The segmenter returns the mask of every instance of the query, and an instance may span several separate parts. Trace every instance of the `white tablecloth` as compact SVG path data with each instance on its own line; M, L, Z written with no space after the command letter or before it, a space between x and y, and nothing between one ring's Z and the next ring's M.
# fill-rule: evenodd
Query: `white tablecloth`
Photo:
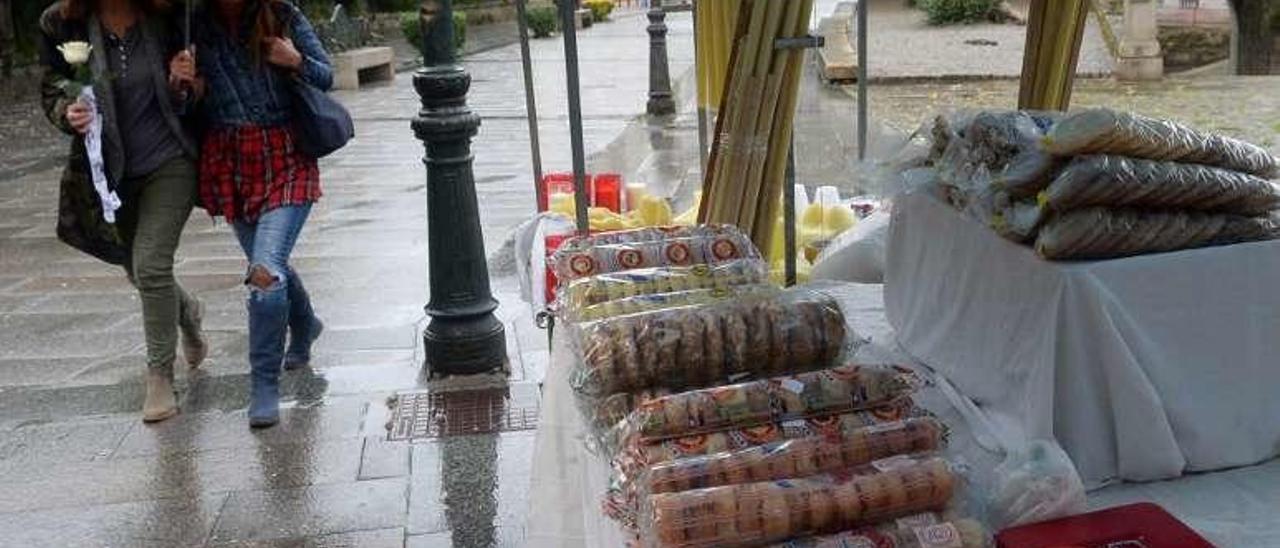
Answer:
M914 356L944 374L1010 436L1056 437L1072 457L1087 485L1097 486L1113 479L1150 480L1259 462L1280 452L1280 291L1280 242L1263 242L1099 262L1055 263L1039 260L1029 248L1013 244L926 194L912 194L897 201L889 239L885 294L886 312L901 345Z
M530 548L563 548L625 546L625 538L621 529L601 513L600 501L607 488L610 468L606 460L587 451L584 444L585 426L576 406L573 392L568 380L574 362L563 328L557 328L553 336L551 358L543 384L542 403L534 449L531 477L531 505L526 527L527 535L524 545Z

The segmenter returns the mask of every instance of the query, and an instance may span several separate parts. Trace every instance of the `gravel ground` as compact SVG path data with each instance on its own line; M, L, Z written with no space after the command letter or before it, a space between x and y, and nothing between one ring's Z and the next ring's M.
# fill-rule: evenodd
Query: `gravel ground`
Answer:
M1171 77L1159 82L1137 84L1116 82L1110 79L1081 79L1076 82L1071 103L1073 108L1106 107L1176 120L1200 129L1242 138L1280 154L1280 104L1274 98L1280 95L1280 76L1247 77L1229 76ZM913 130L937 113L962 108L1014 108L1017 101L1018 83L1015 79L945 84L941 83L872 86L868 93L872 120L906 131ZM844 87L855 98L856 87Z

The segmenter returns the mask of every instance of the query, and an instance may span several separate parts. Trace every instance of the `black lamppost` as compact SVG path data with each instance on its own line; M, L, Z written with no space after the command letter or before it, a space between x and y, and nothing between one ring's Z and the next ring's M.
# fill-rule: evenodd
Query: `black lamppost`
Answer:
M647 28L650 38L649 97L647 105L647 112L651 115L667 115L674 114L676 110L671 87L667 49L667 38L668 29L665 23L666 13L663 8L661 0L652 0L650 10L646 13L650 24Z
M470 144L482 120L465 105L471 77L456 61L451 0L423 0L420 11L422 29L424 67L414 75L413 83L423 106L411 124L416 137L424 142L427 184L430 301L425 309L431 320L424 333L426 366L432 375L488 373L503 368L507 357L503 324L492 314L498 305L491 292L477 203Z

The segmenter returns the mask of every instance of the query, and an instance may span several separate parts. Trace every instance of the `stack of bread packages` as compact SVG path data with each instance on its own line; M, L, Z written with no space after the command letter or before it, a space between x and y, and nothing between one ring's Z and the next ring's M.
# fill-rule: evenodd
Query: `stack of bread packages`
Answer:
M932 156L939 178L952 203L989 223L1004 237L1033 246L1041 257L1054 260L1103 259L1270 239L1280 236L1280 187L1271 180L1280 175L1280 162L1263 148L1243 141L1200 131L1174 122L1105 109L1090 109L1068 115L1013 111L991 111L938 117L933 129L934 145Z
M849 358L857 344L836 301L819 291L800 287L783 290L766 284L767 267L744 234L728 226L697 226L677 229L651 229L581 237L567 242L552 260L563 284L555 310L568 326L576 360L570 379L587 426L590 449L610 463L613 477L602 501L603 512L625 526L639 547L840 546L844 545L982 547L987 539L981 524L962 518L957 501L962 482L955 467L942 456L946 428L912 401L922 382L910 369L891 365L853 363Z

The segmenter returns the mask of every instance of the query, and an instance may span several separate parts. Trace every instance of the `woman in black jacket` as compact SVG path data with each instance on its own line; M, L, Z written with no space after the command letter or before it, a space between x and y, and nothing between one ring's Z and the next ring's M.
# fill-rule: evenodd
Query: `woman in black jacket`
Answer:
M155 423L178 414L172 380L180 331L185 360L193 367L201 364L208 351L201 329L201 304L177 283L172 270L180 235L196 200L196 144L184 121L187 104L202 91L191 50L184 49L180 27L170 20L167 0L58 0L41 17L42 98L46 115L55 126L74 137L61 188L58 235L64 242L108 262L122 265L140 295L146 339L148 370L142 420ZM97 182L89 158L86 134L100 134L102 168ZM79 84L91 84L94 105L90 105L76 92ZM118 211L113 211L109 190L122 201Z

